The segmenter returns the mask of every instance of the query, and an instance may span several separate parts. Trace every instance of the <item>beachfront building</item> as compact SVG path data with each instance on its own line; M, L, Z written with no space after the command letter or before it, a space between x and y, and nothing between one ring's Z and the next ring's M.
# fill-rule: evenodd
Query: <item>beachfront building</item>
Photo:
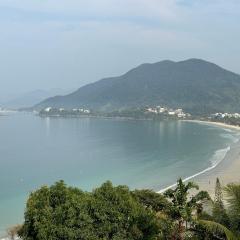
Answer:
M234 114L230 113L216 113L212 114L213 119L214 118L218 118L222 119L227 118L236 118L236 119L240 118L240 114L238 113L232 113Z
M48 107L43 110L46 112L50 112L52 109L52 107Z
M184 112L183 109L179 108L174 110L175 109L170 109L166 107L158 106L154 107L148 107L146 110L147 113L152 113L161 115L162 114L167 115L173 117L181 118L185 118L191 116L190 114Z

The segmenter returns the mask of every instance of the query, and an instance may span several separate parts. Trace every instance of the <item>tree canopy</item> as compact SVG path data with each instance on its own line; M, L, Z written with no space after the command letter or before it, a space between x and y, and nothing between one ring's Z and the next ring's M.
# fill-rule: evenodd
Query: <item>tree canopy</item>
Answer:
M68 187L62 180L49 187L44 186L30 194L26 207L24 223L17 229L18 233L22 240L166 240L209 239L234 240L240 238L239 228L240 204L240 189L239 185L233 184L228 185L224 189L228 197L227 199L229 208L225 209L223 202L223 196L219 179L216 182L216 192L214 201L211 200L207 192L203 191L199 191L195 194L189 191L194 188L198 190L198 186L192 182L185 183L179 178L176 188L167 190L163 195L150 190L136 190L132 191L126 186L113 186L111 182L106 182L91 192L86 192L76 188ZM207 200L212 207L212 213L205 212L203 205ZM9 236L13 237L16 232L14 227L12 232L9 231Z
M23 240L72 240L77 239L82 240L109 239L120 240L151 239L158 234L158 230L157 223L153 212L145 208L142 204L135 200L128 187L124 186L113 187L110 182L106 182L99 188L90 193L84 192L75 188L67 187L62 180L50 187L43 187L31 194L28 200L25 215L25 222L19 234Z

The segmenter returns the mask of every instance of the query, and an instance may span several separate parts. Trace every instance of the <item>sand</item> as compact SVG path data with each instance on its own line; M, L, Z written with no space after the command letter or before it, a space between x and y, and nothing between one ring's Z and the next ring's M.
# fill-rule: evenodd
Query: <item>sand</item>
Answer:
M221 183L223 187L224 186L230 183L235 183L240 184L240 139L238 142L231 145L230 148L225 157L215 168L211 170L191 179L191 181L195 181L199 186L201 190L205 190L208 191L211 196L214 197L216 178L220 178L219 179ZM211 122L203 121L191 120L191 122L196 122L202 124L213 125L219 127L225 128L238 131L240 132L240 127L217 122Z

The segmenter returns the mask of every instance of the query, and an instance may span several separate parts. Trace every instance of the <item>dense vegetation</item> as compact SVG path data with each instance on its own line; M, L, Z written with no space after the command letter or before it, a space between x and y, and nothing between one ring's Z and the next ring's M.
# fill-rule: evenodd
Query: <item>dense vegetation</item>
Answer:
M75 108L84 107L92 110L111 111L118 109L124 109L133 107L152 106L162 105L172 108L181 108L192 114L198 114L220 112L240 112L240 108L239 104L240 100L240 76L223 69L216 65L202 60L194 59L178 62L168 61L164 61L152 64L144 64L134 69L119 77L107 78L85 86L70 94L65 96L59 96L47 99L34 107L40 109L45 107L68 108Z
M230 117L227 117L223 118L217 118L207 119L209 122L209 120L217 122L222 122L227 124L236 126L240 126L240 118Z
M219 180L217 180L215 198L212 202L207 192L202 191L189 194L190 190L194 189L198 190L198 186L191 182L184 184L180 178L175 189L169 189L162 195L149 190L139 190L131 191L125 186L119 186L115 187L109 182L104 183L102 186L90 192L84 192L77 188L67 187L63 181L58 182L50 187L45 186L34 192L30 196L27 203L24 223L18 232L22 240L111 240L149 240L172 239L178 240L193 239L240 239L240 185L231 184L224 188L227 195L228 208L226 210L223 203L222 189ZM204 211L208 208L208 212Z
M54 108L53 108L49 111L45 111L45 109L43 109L39 112L39 116L44 117L93 117L114 118L135 119L139 119L164 120L176 120L180 119L176 116L177 115L171 116L166 113L163 113L159 114L148 112L146 107L144 108L134 108L116 111L108 112L101 112L95 111L87 113L71 110L67 109L61 110Z

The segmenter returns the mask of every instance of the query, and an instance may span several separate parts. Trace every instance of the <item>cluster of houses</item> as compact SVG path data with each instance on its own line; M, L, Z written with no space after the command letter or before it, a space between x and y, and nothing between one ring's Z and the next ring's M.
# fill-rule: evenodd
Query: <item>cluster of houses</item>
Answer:
M48 107L43 110L45 113L49 113L53 111L56 112L62 113L67 112L77 113L90 114L90 110L89 109L79 108L80 109L76 108L69 110L67 110L63 108L58 108L60 109L56 108Z
M77 112L89 114L92 112L88 109L82 109L84 108L76 109L76 108L71 110L74 112Z
M186 118L192 116L188 113L186 113L182 110L184 109L175 109L159 106L155 106L157 107L148 107L144 108L144 114L155 114L159 116L167 116L175 118ZM40 112L40 114L47 115L52 115L56 116L60 115L60 116L68 114L73 115L85 115L94 114L89 109L81 108L76 108L69 110L71 109L57 108L47 107Z
M240 117L240 113L232 113L234 114L230 113L215 113L211 115L213 116L211 117L220 119L229 118L234 118L239 119Z
M0 107L0 114L4 114L13 113L16 111L12 110L11 110Z
M188 113L186 113L182 110L184 109L173 109L165 107L159 106L155 106L157 107L148 107L146 110L148 113L161 114L172 116L173 116L180 118L184 118L192 116Z

